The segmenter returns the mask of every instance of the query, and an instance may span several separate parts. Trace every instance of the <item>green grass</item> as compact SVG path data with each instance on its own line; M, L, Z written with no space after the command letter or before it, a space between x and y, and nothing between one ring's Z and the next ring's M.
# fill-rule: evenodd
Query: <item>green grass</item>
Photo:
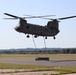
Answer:
M27 65L21 64L17 64L5 63L0 63L0 68L7 69L36 69L39 68L37 69L45 68L49 68L47 67L34 65Z
M76 73L76 67L53 67L55 68L51 68L51 70L59 71L61 75L62 74L71 73Z
M30 72L35 71L58 71L59 73L59 74L72 73L76 73L76 67L49 67L36 65L30 65L16 64L4 63L0 63L0 69L25 69L25 73L27 71L32 71Z
M40 54L36 55L38 54L2 54L1 53L0 58L35 58L39 56L40 57L45 57L45 56L46 55L46 57L48 57L51 59L58 59L71 60L76 60L76 54Z

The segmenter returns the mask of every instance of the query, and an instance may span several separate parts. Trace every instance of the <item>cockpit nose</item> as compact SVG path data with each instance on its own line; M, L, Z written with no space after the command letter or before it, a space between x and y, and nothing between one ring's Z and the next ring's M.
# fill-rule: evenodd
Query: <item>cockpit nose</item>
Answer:
M21 27L17 26L14 28L17 32L21 32Z

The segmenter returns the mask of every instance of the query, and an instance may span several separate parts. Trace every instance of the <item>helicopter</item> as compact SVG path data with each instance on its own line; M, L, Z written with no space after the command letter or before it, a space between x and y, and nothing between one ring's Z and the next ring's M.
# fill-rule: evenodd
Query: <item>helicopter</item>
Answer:
M19 25L15 27L15 30L18 32L22 33L27 34L27 38L31 37L29 35L29 34L34 35L35 38L39 37L37 36L41 36L45 37L46 40L48 36L49 37L53 37L53 39L57 39L56 38L55 36L60 32L59 28L59 24L60 20L63 20L72 18L76 17L76 16L72 16L60 18L54 19L46 18L44 17L53 16L53 15L37 16L25 15L29 17L22 17L24 18L16 16L11 14L5 13L3 14L11 17L13 18L5 18L8 19L19 19ZM43 26L35 24L28 23L26 19L28 19L29 18L39 18L51 20L47 22L47 25Z

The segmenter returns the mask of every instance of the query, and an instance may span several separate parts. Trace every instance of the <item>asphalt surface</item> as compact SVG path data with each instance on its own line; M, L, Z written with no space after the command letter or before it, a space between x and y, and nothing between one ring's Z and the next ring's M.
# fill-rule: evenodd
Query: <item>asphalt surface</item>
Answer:
M35 59L33 58L0 58L0 62L4 63L8 63L21 64L28 64L29 66L29 64L33 65L37 65L50 66L55 66L62 67L66 67L69 66L67 67L72 66L76 66L76 60L63 60L55 59L51 59L48 61L39 60L41 61L35 61Z

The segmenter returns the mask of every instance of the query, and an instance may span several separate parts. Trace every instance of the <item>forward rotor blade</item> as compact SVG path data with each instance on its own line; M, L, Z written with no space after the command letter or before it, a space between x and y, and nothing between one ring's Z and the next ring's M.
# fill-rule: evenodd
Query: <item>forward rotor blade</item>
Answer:
M18 18L2 18L5 19L11 19L16 20Z
M6 13L3 14L13 17L17 19L21 17L16 16Z
M76 16L70 16L70 17L58 18L58 20L62 20L66 19L75 18Z
M38 16L26 15L24 16L29 16L25 18L41 18L45 17L56 16L54 15L50 15Z
M34 16L36 17L23 17L26 19L37 18L49 20L53 20L50 18L38 17Z
M34 15L30 15L24 14L24 16L27 16L30 17Z

